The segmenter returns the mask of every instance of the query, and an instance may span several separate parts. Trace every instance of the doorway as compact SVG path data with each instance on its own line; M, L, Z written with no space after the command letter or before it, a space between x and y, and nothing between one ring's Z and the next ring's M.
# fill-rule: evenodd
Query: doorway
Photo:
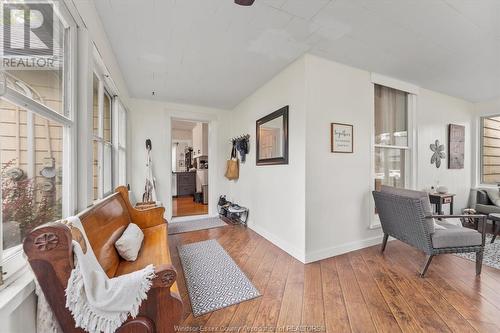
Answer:
M209 155L208 134L208 122L180 120L172 119L171 125L172 141L171 151L172 157L172 217L178 217L204 215L208 214L209 195L208 188L208 159Z

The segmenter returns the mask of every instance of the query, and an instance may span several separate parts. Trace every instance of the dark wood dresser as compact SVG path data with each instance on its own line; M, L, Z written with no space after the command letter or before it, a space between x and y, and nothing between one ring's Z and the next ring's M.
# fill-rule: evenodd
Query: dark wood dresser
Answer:
M175 172L177 181L177 196L194 195L196 191L196 172Z

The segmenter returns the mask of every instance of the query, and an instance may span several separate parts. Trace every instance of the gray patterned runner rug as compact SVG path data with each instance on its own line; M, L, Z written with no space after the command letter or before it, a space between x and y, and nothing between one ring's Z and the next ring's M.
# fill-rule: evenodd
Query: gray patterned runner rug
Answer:
M486 235L486 239L485 248L483 256L483 264L489 266L493 268L500 269L500 236L497 236L497 238L493 244L490 243L492 238L492 235ZM461 254L454 254L472 261L475 261L475 253L459 253Z
M178 247L180 257L186 281L192 308L194 317L261 296L259 292L254 286L229 255L215 239L184 245Z
M210 218L205 218L193 220L188 221L174 222L169 223L168 228L168 234L170 235L207 229L221 227L228 225L218 217L208 217Z

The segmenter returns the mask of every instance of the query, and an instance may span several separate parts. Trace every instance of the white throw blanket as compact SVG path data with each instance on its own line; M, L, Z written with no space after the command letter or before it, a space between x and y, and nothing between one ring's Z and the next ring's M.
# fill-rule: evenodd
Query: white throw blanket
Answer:
M91 333L103 332L112 333L130 316L134 318L138 314L139 306L147 297L147 293L151 286L155 275L153 265L149 265L142 270L110 279L106 274L97 260L88 240L81 222L78 217L70 217L64 223L71 229L73 238L73 250L75 262L75 267L71 273L66 291L66 306L72 314L77 326Z

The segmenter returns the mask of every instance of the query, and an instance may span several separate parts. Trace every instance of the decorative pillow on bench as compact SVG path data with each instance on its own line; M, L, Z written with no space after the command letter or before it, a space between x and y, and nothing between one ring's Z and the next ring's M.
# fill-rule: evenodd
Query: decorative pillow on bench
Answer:
M130 223L121 236L115 243L115 247L122 258L128 261L135 261L141 248L144 237L142 230L134 223Z

